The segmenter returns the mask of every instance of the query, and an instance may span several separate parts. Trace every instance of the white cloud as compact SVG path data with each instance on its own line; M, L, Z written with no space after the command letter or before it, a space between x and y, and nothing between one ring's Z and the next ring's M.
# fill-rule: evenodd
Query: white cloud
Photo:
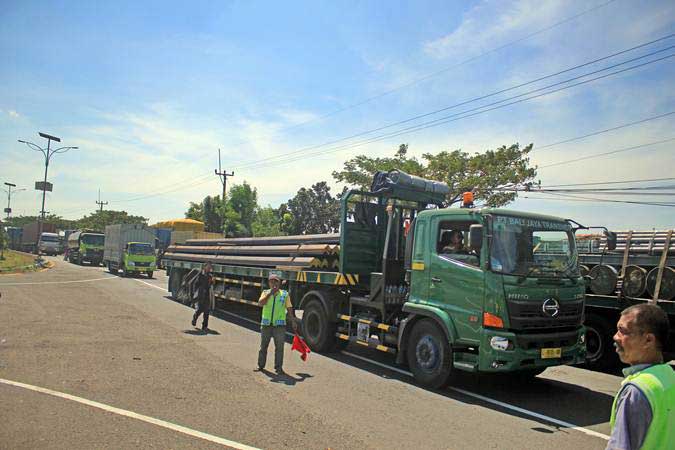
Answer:
M9 110L8 113L9 116L13 118L17 118L20 117L20 114L17 112L13 110Z
M431 56L440 59L459 58L477 55L519 38L547 24L552 24L561 14L568 3L560 0L544 2L540 0L521 0L509 3L498 0L485 0L467 12L464 16L461 24L449 34L424 44L424 51Z

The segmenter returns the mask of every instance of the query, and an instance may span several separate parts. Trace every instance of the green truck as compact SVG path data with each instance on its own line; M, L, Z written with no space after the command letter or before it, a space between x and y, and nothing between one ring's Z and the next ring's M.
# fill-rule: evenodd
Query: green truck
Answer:
M154 232L144 224L117 224L105 226L105 241L103 259L104 264L110 272L116 274L121 270L122 276L137 275L144 272L151 279L156 269L155 240Z
M77 231L69 234L66 242L67 248L67 257L69 262L82 265L84 261L97 266L102 263L103 259L105 235L104 234L91 231Z
M584 363L586 352L583 322L585 283L579 271L574 234L575 226L565 219L502 209L447 208L444 202L450 189L445 185L395 171L378 175L370 191L349 191L342 199L340 233L335 235L287 236L278 238L195 240L168 248L163 259L169 273L169 290L175 298L188 302L191 296L191 281L205 262L212 262L216 279L216 299L255 305L262 289L266 289L269 272L275 272L282 278L296 308L302 311L302 333L311 350L325 352L343 348L350 343L396 355L396 362L408 365L419 383L435 388L447 384L456 372L508 373L527 377L537 375L550 366ZM541 240L567 242L556 248L538 245ZM450 246L452 235L462 236L460 245Z

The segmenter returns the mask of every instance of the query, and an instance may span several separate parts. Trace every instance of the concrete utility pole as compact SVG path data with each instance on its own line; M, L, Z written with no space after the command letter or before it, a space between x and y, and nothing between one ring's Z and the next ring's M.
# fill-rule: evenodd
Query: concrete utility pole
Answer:
M104 211L103 210L103 206L108 204L108 202L106 200L105 202L101 202L100 197L100 188L98 191L98 201L96 201L96 204L100 206L100 212Z
M33 150L42 152L45 158L44 182L36 182L36 190L43 190L41 213L41 218L38 222L38 238L41 236L43 224L45 217L45 203L46 191L52 191L52 185L47 182L48 167L51 157L55 154L60 153L64 153L72 149L76 149L79 147L68 146L55 149L51 149L51 141L61 142L60 138L40 132L39 131L39 136L48 140L48 145L46 149L40 147L34 143L22 140L18 140L18 142L23 143Z
M7 215L6 219L9 220L12 211L11 208L11 200L12 188L17 186L15 184L7 182L3 183L8 187L7 191L8 195L8 202L7 207L4 211ZM25 191L24 187L21 189L14 189L15 194L16 192Z
M215 170L215 174L219 176L221 180L223 188L222 191L222 196L221 198L223 202L225 201L226 189L227 178L233 176L234 176L234 172L232 172L228 174L227 172L223 172L221 168L221 154L220 149L218 150L219 156L219 166L218 170Z

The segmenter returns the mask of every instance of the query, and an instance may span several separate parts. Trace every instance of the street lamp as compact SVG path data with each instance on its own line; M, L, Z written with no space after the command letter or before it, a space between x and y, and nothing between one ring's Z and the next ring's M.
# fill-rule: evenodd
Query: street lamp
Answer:
M45 218L45 209L44 211L46 192L48 189L47 178L48 168L51 157L55 154L60 153L64 153L72 149L76 149L79 147L68 146L55 149L51 149L51 141L61 142L60 138L45 133L39 132L39 136L48 140L48 145L46 149L40 147L34 143L22 140L18 140L18 142L23 143L33 150L42 152L45 157L45 164L44 181L42 184L41 189L37 188L43 191L41 214L41 220L39 221L38 232L38 238L41 236L43 223ZM39 186L39 183L35 184Z
M10 219L11 209L11 200L12 188L17 186L15 184L7 182L3 183L9 187L4 191L8 193L8 202L7 207L4 211L8 214L7 215L6 219L9 220ZM14 189L14 193L19 192L27 190L24 188L20 188L22 189Z

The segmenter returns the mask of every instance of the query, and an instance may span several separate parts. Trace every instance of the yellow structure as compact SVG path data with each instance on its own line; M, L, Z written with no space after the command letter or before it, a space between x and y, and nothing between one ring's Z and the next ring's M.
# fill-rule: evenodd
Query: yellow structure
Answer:
M151 225L151 227L156 228L169 228L175 231L187 231L204 232L204 223L202 222L191 219L177 219L173 220L165 221Z

